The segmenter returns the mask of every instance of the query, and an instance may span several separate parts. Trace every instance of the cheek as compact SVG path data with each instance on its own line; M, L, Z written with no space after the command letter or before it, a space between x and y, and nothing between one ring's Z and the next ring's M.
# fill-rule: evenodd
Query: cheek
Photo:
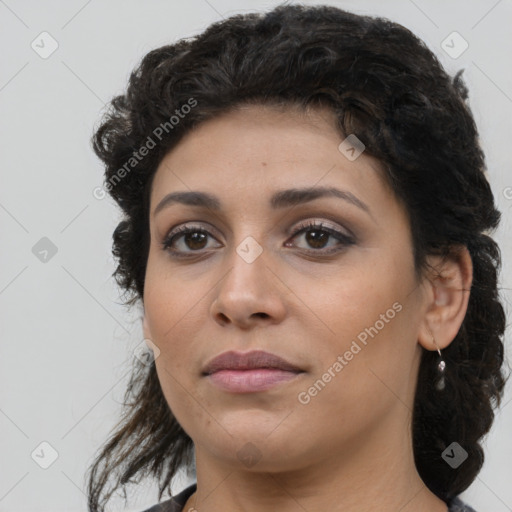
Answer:
M348 340L359 338L362 343L370 336L368 329L377 334L372 328L376 323L378 332L389 331L389 326L398 315L397 310L405 295L404 288L390 271L386 275L382 272L374 272L370 269L354 269L344 270L342 275L334 276L316 290L312 290L310 282L308 289L303 292L307 298L306 304L311 311L318 312L318 317L325 327L325 334L330 333L333 338L340 340L340 347L334 348L342 348Z
M314 417L317 424L321 424L328 437L349 439L360 435L362 430L378 425L389 412L411 401L414 384L410 379L414 373L410 369L410 354L401 323L404 312L403 306L393 303L390 308L380 306L383 302L361 304L362 308L356 309L352 301L335 320L335 310L331 311L332 327L337 336L324 336L322 344L315 345L316 370L300 389L295 398L297 414L309 421ZM343 312L352 313L352 316L343 317ZM380 319L380 314L384 315L385 320Z
M152 341L158 346L160 353L155 362L163 388L172 390L172 395L179 395L182 387L190 387L190 380L193 371L198 371L194 357L198 353L195 344L195 332L199 319L205 316L205 302L200 300L204 295L198 287L190 286L186 287L179 279L166 275L164 270L159 272L156 265L149 265L146 275L144 297L144 308Z
M154 254L158 249L151 248L145 277L144 294L144 308L150 324L151 332L157 342L162 344L161 350L166 348L176 338L176 334L182 329L184 324L196 322L198 318L204 315L204 301L206 288L196 281L184 277L185 272L178 268L172 269L164 255Z
M155 361L156 368L160 384L166 401L173 414L187 434L191 435L199 425L206 425L210 419L204 412L203 407L208 408L207 400L198 394L197 379L201 369L197 357L200 349L196 336L198 316L204 317L205 312L199 313L200 304L191 312L189 303L172 299L166 300L162 292L162 302L157 303L150 314L152 334L155 342L160 349L160 355Z
M315 369L315 378L326 376L321 380L344 381L343 389L339 393L356 396L388 393L386 385L400 394L409 388L410 369L417 346L414 339L414 328L416 320L414 313L414 295L410 293L414 283L406 272L399 272L397 263L383 261L380 267L368 266L362 270L351 272L350 276L331 280L330 285L322 288L322 293L309 292L308 305L312 311L316 311L323 322L314 322L319 326L320 342L315 343L315 357L319 363ZM302 328L312 336L311 325ZM332 378L333 372L337 378Z

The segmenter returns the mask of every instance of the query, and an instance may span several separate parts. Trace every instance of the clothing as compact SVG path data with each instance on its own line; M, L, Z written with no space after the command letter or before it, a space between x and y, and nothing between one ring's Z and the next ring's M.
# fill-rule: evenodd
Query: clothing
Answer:
M142 512L189 512L184 510L184 506L189 497L195 492L197 487L196 484L192 484L177 495L172 498L154 506Z
M150 508L142 512L190 512L184 510L184 506L189 497L195 492L197 487L196 484L192 484L174 497ZM448 503L449 508L449 512L476 512L475 510L462 502L459 498L455 498Z
M462 502L459 498L455 498L451 503L449 507L449 512L476 512L474 509L467 505Z

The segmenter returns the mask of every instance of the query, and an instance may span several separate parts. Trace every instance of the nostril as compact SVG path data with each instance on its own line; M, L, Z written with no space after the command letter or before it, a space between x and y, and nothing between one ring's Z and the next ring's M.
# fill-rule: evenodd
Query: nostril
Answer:
M223 323L229 323L229 319L225 314L221 313L219 313L219 317Z

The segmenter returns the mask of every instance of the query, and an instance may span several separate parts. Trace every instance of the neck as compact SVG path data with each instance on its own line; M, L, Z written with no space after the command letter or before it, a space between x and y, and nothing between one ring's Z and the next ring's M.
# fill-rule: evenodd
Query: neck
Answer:
M292 471L281 472L261 471L242 469L212 456L208 451L196 446L197 491L190 497L183 511L194 510L198 512L233 512L243 510L247 512L268 512L272 511L289 512L300 510L329 510L335 512L369 512L377 509L382 512L447 512L447 506L425 486L415 467L410 434L410 425L401 417L401 423L394 422L385 427L381 424L378 429L359 435L356 442L351 442L349 448L336 452L332 450L329 457L322 456L320 461L308 463ZM399 424L408 427L400 429Z

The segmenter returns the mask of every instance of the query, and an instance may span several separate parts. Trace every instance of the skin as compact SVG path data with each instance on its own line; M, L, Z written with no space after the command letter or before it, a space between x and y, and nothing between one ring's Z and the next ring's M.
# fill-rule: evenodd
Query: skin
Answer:
M446 504L431 493L421 480L414 465L410 429L415 386L422 349L436 350L430 332L442 350L455 338L466 312L472 273L471 258L465 249L443 263L434 257L429 260L443 275L415 278L409 218L384 179L378 161L364 153L352 162L337 149L344 138L337 132L331 112L320 109L303 112L252 105L244 107L201 124L165 156L155 174L150 197L150 244L144 294L144 335L160 348L155 367L168 405L195 445L198 489L183 508L207 512L332 510L350 512L374 511L376 502L381 512L446 512ZM255 349L271 351L305 370L299 377L260 393L233 394L216 388L201 372L207 361L227 350L249 351ZM272 210L268 198L279 189L331 186L351 192L369 207L369 213L338 197L321 198L294 207ZM396 302L402 307L355 356L305 405L297 398L327 372L363 330L374 325ZM175 203L154 214L156 206L169 192L194 190L215 194L223 205L220 211ZM175 249L192 256L188 259L173 258L161 245L170 231L185 224L208 230L208 239L196 243L182 236L173 242ZM353 244L341 244L333 235L315 243L310 231L291 234L310 220L355 238ZM250 235L264 251L250 264L237 253L236 248ZM251 466L236 455L247 450L250 442L258 460ZM338 253L324 255L330 248L341 248Z

